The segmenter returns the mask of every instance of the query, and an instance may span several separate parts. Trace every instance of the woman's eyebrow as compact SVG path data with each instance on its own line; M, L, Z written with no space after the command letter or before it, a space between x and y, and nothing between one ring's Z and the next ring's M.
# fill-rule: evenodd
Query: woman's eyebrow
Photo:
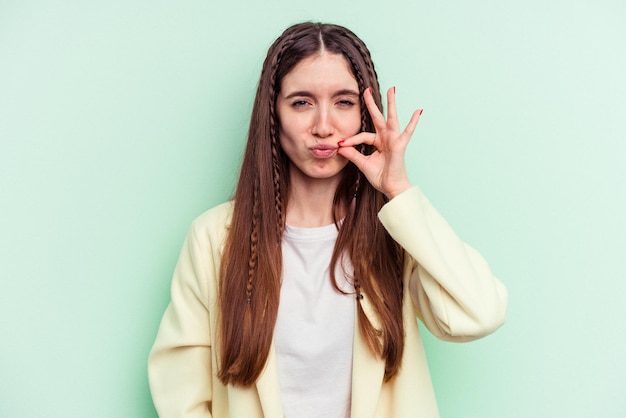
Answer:
M307 91L295 91L285 96L285 99L287 99L295 97L313 97L313 94Z
M292 92L285 96L285 99L289 99L295 97L312 97L315 95L308 91L301 90ZM332 97L343 96L345 95L358 97L360 95L357 91L350 89L342 89L335 92Z
M343 89L334 93L333 97L339 96L343 96L345 95L350 96L354 96L359 97L359 93L357 91L350 89Z

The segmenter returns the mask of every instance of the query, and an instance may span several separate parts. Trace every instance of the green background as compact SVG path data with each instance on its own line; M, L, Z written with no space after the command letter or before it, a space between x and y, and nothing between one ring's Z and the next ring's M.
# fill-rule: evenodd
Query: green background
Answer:
M412 176L463 238L481 251L511 293L507 324L492 336L469 344L443 343L427 335L426 347L442 418L626 417L626 192L626 5L622 0L505 2L499 1L259 1L0 1L0 417L156 417L147 385L146 359L169 296L169 281L185 234L193 217L230 196L237 174L256 82L267 47L286 26L302 20L330 21L346 25L362 37L371 49L383 87L397 86L400 113L404 124L415 107L426 109L406 155Z

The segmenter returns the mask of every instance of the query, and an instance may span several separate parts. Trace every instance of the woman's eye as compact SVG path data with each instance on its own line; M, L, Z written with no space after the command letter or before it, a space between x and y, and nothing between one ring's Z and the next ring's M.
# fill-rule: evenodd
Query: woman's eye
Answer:
M347 100L341 100L337 103L341 106L344 107L349 107L354 106L355 103L353 101L349 100L345 99Z
M295 108L299 108L307 106L307 102L303 100L297 100L292 103L292 106Z

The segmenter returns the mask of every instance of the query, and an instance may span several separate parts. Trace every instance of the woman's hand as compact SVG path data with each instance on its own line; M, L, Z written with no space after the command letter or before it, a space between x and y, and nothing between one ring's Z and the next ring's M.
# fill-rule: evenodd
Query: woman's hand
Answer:
M338 154L343 156L355 164L373 186L391 199L411 187L406 170L405 161L405 150L419 120L422 110L415 111L405 129L401 133L397 116L394 87L389 89L387 93L387 102L388 116L386 120L374 102L370 87L364 93L364 100L373 121L376 133L363 132L339 142ZM372 145L377 149L370 155L363 155L353 147L363 143Z

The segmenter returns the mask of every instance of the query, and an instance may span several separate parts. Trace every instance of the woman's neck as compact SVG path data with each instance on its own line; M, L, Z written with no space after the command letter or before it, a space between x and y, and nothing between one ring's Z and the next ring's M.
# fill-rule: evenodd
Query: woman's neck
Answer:
M297 177L292 177L290 183L289 200L287 206L286 219L286 223L291 226L300 227L316 227L328 225L334 222L333 211L333 202L335 194L340 178L324 179L310 179L303 181Z

